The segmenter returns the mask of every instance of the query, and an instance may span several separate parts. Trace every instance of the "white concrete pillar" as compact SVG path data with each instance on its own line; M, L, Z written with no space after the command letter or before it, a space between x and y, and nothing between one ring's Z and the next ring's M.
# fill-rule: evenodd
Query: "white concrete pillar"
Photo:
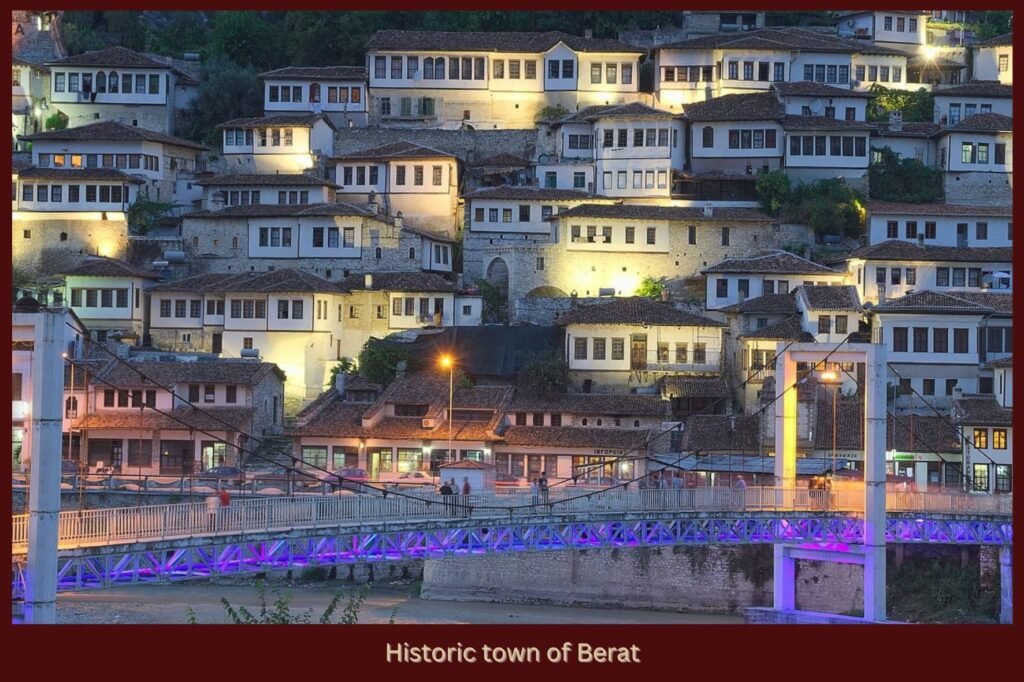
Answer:
M56 603L58 532L60 501L61 442L64 361L62 357L64 313L41 310L35 322L31 378L32 384L32 426L28 545L24 623L56 623Z
M795 568L795 560L787 553L788 547L777 543L773 546L774 554L774 594L773 609L778 610L795 610L795 591L796 587Z
M1001 546L999 550L1000 576L1000 624L1012 624L1012 546Z
M797 389L794 385L796 381L796 364L787 353L782 353L777 361L775 390L776 394L775 411L776 416L775 439L775 469L776 485L791 490L796 487L797 398ZM792 500L786 500L786 506L792 506Z
M886 392L886 348L878 344L865 345L866 356L865 409L865 449L864 472L865 489L864 540L865 563L864 572L864 618L869 621L884 621L886 617L886 591L885 534L886 517L885 498L885 460L887 417Z

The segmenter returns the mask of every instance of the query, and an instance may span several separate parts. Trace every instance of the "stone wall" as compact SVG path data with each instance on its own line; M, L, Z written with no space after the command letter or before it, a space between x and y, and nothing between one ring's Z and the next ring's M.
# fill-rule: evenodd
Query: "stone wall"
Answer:
M1012 201L1012 174L997 173L971 172L945 173L944 178L944 191L947 202L968 205L992 206L999 205L1010 205Z
M12 224L12 265L14 269L44 277L53 275L81 264L87 255L98 255L120 259L125 259L128 245L127 223L123 213L111 214L111 220L84 220L65 217L48 219L35 212L31 220L15 219Z

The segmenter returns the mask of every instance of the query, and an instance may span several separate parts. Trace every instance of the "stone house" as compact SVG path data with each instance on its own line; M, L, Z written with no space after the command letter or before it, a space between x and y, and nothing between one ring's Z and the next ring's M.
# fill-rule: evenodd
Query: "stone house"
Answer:
M287 112L309 112L326 115L339 128L354 126L366 126L368 122L367 69L361 66L325 66L321 67L286 67L259 74L264 90L264 111L266 115Z
M332 153L335 124L325 114L303 113L280 113L266 116L234 119L218 124L217 129L223 133L223 157L220 161L219 171L235 173L274 173L297 174L313 168L320 172L325 168L326 158Z
M705 309L710 310L721 310L765 295L786 294L800 285L837 285L845 283L846 273L814 262L786 251L773 251L746 257L729 258L700 271L706 278L706 298Z
M147 326L149 309L149 289L159 277L154 273L142 270L121 261L88 257L82 265L62 273L64 278L62 300L89 326L93 339L102 343L111 332L118 332L125 339L134 338L137 345L141 342Z

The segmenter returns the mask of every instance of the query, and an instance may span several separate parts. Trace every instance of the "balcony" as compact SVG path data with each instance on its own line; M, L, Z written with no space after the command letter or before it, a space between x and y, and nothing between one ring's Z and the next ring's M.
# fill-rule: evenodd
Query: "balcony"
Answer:
M775 368L763 367L761 368L751 368L746 370L747 374L747 381L752 384L759 384L770 378L774 378L775 374Z

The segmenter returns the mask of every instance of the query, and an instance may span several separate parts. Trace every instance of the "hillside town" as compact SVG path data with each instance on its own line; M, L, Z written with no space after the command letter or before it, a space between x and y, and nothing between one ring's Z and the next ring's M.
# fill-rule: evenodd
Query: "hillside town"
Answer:
M946 28L960 12L839 11L830 25L772 25L763 12L682 12L681 26L618 33L378 30L364 43L362 62L330 65L298 63L258 73L262 111L218 121L205 138L188 126L207 78L199 53L168 55L116 45L71 53L61 11L12 11L12 470L31 468L33 316L43 309L64 311L63 461L70 473L190 477L221 471L239 479L305 472L392 486L480 475L492 485L527 488L540 478L597 486L717 487L771 485L775 443L776 357L793 343L882 345L887 354L886 474L901 490L1012 493L1012 33L983 39ZM797 366L797 478L853 481L864 476L864 365L829 361Z

